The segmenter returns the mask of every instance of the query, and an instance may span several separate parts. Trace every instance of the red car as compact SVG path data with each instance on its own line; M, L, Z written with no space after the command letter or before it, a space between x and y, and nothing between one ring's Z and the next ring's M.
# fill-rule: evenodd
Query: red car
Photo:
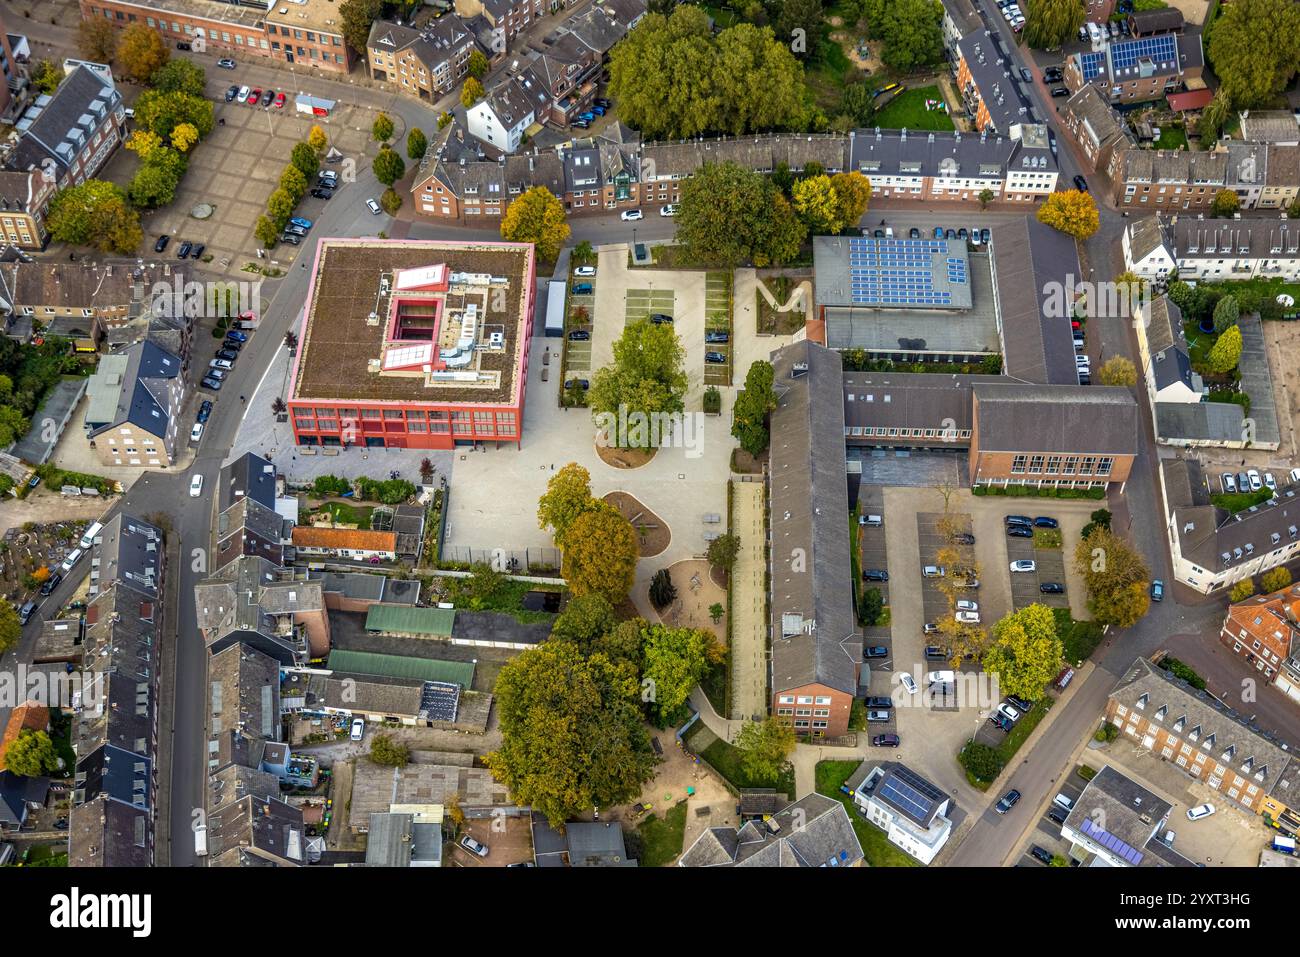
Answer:
M274 106L278 109L283 108L286 98L285 92L281 92L276 95L274 102Z
M247 97L246 103L252 105L257 105L262 93L261 88L254 88Z

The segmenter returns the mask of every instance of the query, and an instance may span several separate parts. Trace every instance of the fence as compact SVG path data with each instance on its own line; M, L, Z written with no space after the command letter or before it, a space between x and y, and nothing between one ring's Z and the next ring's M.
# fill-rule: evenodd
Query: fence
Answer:
M439 565L471 564L481 562L489 564L501 571L522 573L531 568L550 569L560 569L561 553L558 548L550 547L522 548L479 548L468 546L440 546Z

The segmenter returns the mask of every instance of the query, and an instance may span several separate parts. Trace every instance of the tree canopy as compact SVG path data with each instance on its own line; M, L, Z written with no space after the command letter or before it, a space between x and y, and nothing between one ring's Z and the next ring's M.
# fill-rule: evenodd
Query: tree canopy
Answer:
M1219 96L1226 97L1236 109L1247 109L1269 105L1273 98L1283 92L1300 67L1300 7L1292 0L1236 0L1222 7L1209 32L1207 55L1220 82Z
M769 442L769 433L767 427L767 416L776 409L777 402L773 386L774 380L774 367L766 360L755 360L747 373L744 388L737 396L733 408L732 435L739 440L742 448L751 455L757 456L767 449Z
M5 763L6 769L16 775L26 777L39 777L48 775L58 770L59 764L57 752L48 734L42 730L22 729L15 740L11 742L5 753Z
M661 624L643 627L642 634L644 662L642 676L643 697L648 696L647 704L650 712L650 720L660 727L676 724L690 715L686 702L691 692L713 666L722 663L726 652L711 632L700 629L676 628Z
M120 72L127 77L139 80L146 80L167 63L170 57L170 49L158 31L141 22L128 25L122 32L118 40L116 52L116 64Z
M1024 31L1025 40L1032 48L1046 50L1058 49L1076 33L1086 18L1086 10L1082 0L1026 0L1023 9L1026 20Z
M1075 550L1075 568L1084 579L1089 597L1089 607L1097 624L1126 628L1136 623L1148 610L1150 574L1139 554L1126 542L1107 527L1095 525L1086 537L1081 539Z
M510 202L502 219L500 229L502 237L509 241L534 243L539 259L549 262L555 261L571 231L567 221L562 202L544 186L534 186Z
M538 525L540 529L552 528L555 543L562 548L566 532L579 515L591 509L596 500L591 493L590 475L587 469L576 463L569 463L560 469L548 480L546 492L540 497L538 505Z
M1099 215L1095 202L1090 194L1077 190L1052 192L1039 207L1036 215L1039 221L1071 236L1078 240L1086 240L1099 229Z
M75 245L93 245L101 251L125 254L134 252L143 238L139 215L128 203L124 192L114 184L103 180L89 180L60 191L51 199L47 224L53 239Z
M796 744L796 738L793 726L775 717L769 717L761 721L748 721L742 724L734 742L735 747L741 752L741 761L744 771L751 779L768 780L776 778L781 772Z
M616 606L627 597L634 583L639 547L635 530L615 506L597 499L591 507L575 518L565 535L562 554L562 573L574 595L599 594Z
M676 236L687 257L696 262L732 268L750 263L760 267L779 265L796 257L808 231L790 204L769 178L733 163L705 165L682 183L679 209L675 220Z
M992 644L983 657L983 670L998 676L1000 692L1032 700L1037 699L1059 670L1064 647L1058 635L1053 610L1045 605L1033 603L996 622L992 629Z
M650 416L679 413L683 410L687 379L684 369L684 349L672 325L640 321L627 324L622 334L613 346L613 363L596 371L588 395L588 402L597 423L604 430L603 441L610 447L648 449L667 440L662 428L652 429Z

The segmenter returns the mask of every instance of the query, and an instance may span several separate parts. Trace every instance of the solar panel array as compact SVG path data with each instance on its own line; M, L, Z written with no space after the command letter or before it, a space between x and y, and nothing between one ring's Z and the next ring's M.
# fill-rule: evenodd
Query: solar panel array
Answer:
M1134 67L1140 59L1148 58L1160 63L1177 62L1177 47L1175 34L1164 34L1115 44L1110 47L1112 67L1117 71Z
M422 685L419 715L420 719L454 722L457 716L460 689L458 685L444 682L427 681Z
M1103 68L1105 57L1104 52L1086 52L1081 55L1081 66L1083 78L1086 81L1090 80L1103 73Z
M880 796L902 809L917 821L925 821L936 804L944 799L943 793L926 781L904 767L894 767L881 785Z
M919 306L950 306L954 304L951 291L935 283L935 268L942 268L948 285L967 285L968 279L965 259L957 256L947 256L948 247L946 241L931 239L877 239L864 237L849 239L849 272L851 301L856 304L877 304Z
M1080 830L1086 835L1094 839L1103 847L1111 851L1133 866L1138 866L1144 858L1144 854L1119 838L1097 825L1089 818L1085 818L1081 824Z

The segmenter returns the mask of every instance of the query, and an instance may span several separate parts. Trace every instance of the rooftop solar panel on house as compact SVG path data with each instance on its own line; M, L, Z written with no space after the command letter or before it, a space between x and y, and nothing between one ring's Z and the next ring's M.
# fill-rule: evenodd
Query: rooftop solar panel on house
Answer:
M427 681L422 686L419 717L424 720L433 720L455 722L457 715L460 689L458 685L450 683Z
M1158 63L1171 63L1177 61L1177 46L1174 34L1164 34L1112 44L1111 49L1111 59L1114 69L1121 70L1135 66L1140 59L1148 58Z
M1103 847L1111 851L1132 865L1139 866L1144 857L1143 853L1094 823L1091 818L1085 818L1079 829L1086 835L1094 839Z
M944 795L932 785L905 767L895 766L882 783L879 793L882 799L887 799L917 820L923 821L927 819L936 805L944 799Z

